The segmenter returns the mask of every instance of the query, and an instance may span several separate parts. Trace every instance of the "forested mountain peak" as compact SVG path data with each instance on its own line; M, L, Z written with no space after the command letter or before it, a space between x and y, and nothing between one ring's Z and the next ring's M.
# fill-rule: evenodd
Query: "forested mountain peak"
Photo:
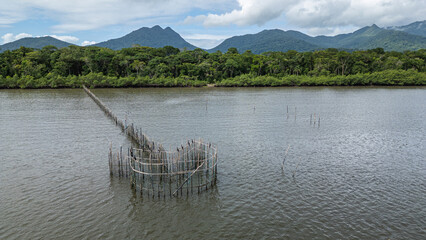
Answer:
M143 27L128 34L120 38L110 40L96 44L94 46L105 47L115 50L132 47L133 45L137 45L157 48L167 46L171 46L182 49L184 48L191 49L195 49L196 47L187 42L177 33L169 27L167 27L164 29L157 25L151 28Z
M287 32L282 30L276 29L270 30L264 30L256 34L250 34L239 36L232 37L226 40L216 47L208 51L211 52L219 51L226 52L228 48L235 47L239 52L243 52L249 50L255 53L261 53L271 51L282 51L284 52L289 50L306 51L310 51L321 48L320 46L310 43L299 37L296 37L303 33L297 34L294 32Z
M377 25L373 24L374 25L364 27L352 33L349 33L349 35L357 35L361 34L368 35L375 35L379 32L383 30L385 29L383 29L378 27Z

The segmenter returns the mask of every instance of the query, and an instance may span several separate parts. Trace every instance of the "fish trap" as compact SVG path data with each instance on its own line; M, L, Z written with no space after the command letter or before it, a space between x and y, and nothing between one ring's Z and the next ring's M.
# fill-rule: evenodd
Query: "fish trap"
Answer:
M163 151L159 150L155 152L148 149L128 148L127 154L123 154L122 147L118 153L113 154L111 148L109 155L110 175L129 178L131 186L135 191L140 192L142 196L155 197L162 198L180 196L193 193L198 193L207 190L215 185L217 177L217 147L210 143L205 143L201 140L197 141L192 140L174 150L176 151Z

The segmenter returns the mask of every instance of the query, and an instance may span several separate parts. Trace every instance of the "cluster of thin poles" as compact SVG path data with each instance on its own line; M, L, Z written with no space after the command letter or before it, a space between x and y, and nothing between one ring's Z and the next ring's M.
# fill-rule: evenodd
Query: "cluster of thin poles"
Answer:
M127 155L123 155L122 148L117 154L113 154L111 148L109 154L109 161L110 173L112 176L116 175L120 177L129 178L132 189L143 197L164 198L188 195L195 192L199 193L212 187L216 184L217 174L217 148L210 143L203 143L201 140L197 141L191 140L177 150L168 152L164 151L154 152L148 150L133 148L128 148Z
M133 123L129 124L125 121L120 120L100 99L84 86L83 87L84 91L88 94L107 116L113 120L121 129L139 148L128 148L127 155L123 155L123 148L121 147L119 153L113 154L111 144L108 156L110 173L113 176L124 177L129 178L132 189L140 192L142 196L172 197L192 193L195 191L199 193L212 187L216 184L217 174L217 147L210 143L205 143L201 140L190 140L175 151L165 151L164 147L160 144L156 143L143 134L142 129L135 127Z

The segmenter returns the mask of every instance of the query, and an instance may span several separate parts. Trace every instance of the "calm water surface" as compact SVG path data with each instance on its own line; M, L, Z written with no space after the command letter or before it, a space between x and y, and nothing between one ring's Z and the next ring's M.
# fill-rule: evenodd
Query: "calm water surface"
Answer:
M171 148L189 139L200 137L218 144L219 150L218 184L212 191L181 198L165 200L142 199L132 192L127 179L110 178L108 170L108 146L129 146L129 141L82 90L0 90L0 239L305 239L426 239L426 88L252 88L248 89L96 89L92 91L121 118L126 118L142 128L151 137ZM291 145L283 172L281 166L287 145ZM320 125L311 123L311 114L320 115Z

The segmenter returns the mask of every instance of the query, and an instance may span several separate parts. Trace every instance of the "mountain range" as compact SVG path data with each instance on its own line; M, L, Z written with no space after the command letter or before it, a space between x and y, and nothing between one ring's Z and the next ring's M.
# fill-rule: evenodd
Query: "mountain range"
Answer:
M364 27L352 33L336 35L337 36L320 36L312 37L300 32L291 30L287 31L279 30L265 30L255 34L248 34L240 36L235 36L227 39L214 48L207 50L209 52L221 51L226 52L229 48L234 47L240 52L249 50L255 53L261 53L271 51L282 51L295 50L300 52L317 50L329 48L335 48L347 50L361 50L377 48L382 48L387 51L398 51L426 49L426 21L415 22L405 26L381 28L375 25ZM151 28L144 27L130 33L122 37L95 44L92 46L104 47L116 50L132 47L136 45L158 48L158 47L171 46L181 49L186 49L191 50L197 47L187 42L177 33L169 27L163 29L159 26L155 26ZM25 38L9 43L0 46L0 52L16 49L22 46L39 49L47 45L52 45L59 48L66 47L73 44L50 37L41 37L37 38Z

